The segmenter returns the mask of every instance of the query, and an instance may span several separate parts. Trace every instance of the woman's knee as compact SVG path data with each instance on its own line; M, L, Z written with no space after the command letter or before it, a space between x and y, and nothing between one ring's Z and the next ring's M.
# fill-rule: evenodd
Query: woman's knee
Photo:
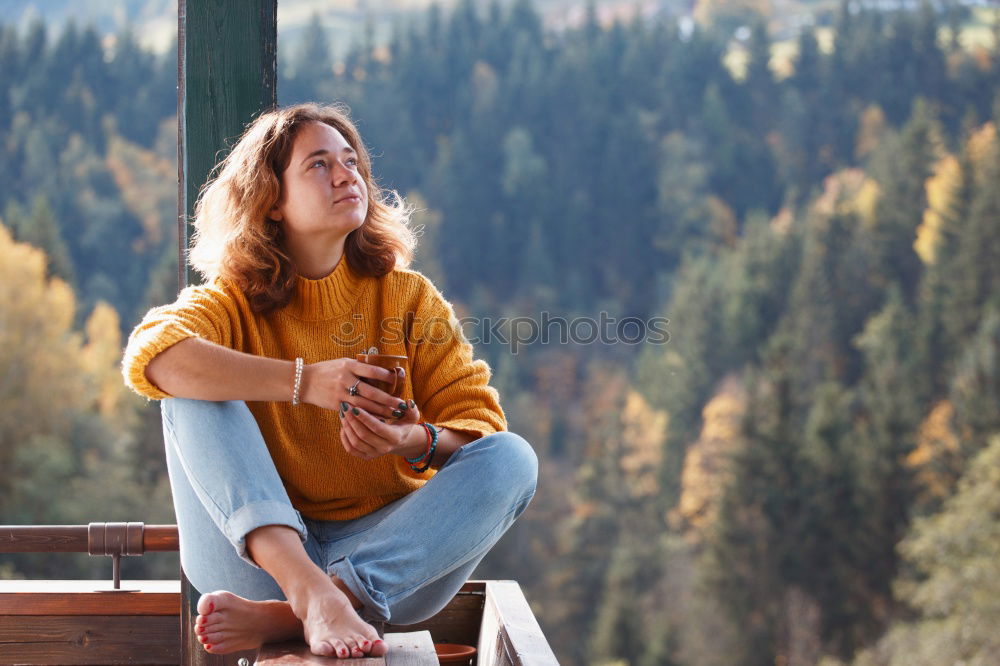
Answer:
M212 401L172 397L161 400L161 411L164 416L173 419L179 417L184 417L200 419L205 418L211 419L236 420L244 419L248 417L253 418L245 402L241 401Z
M165 432L177 437L196 434L199 438L216 434L224 436L236 433L250 433L259 432L259 428L245 401L209 401L181 398L167 398L161 402L161 414Z
M497 478L503 479L504 485L520 490L522 496L529 496L534 493L537 481L538 465L537 457L531 445L521 436L509 431L502 431L487 436L479 440L490 453L491 463L497 467Z

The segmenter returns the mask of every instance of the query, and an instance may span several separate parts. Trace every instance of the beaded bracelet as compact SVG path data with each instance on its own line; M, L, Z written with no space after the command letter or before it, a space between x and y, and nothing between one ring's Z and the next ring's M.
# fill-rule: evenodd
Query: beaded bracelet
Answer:
M427 436L427 444L426 448L422 454L416 457L412 458L405 458L406 462L410 463L412 465L420 462L426 458L430 449L432 441L432 437L430 432L425 427L424 429ZM422 426L425 424L419 423L416 425Z
M300 393L303 368L303 358L297 357L295 360L295 370L292 399L292 405L296 406L300 404Z
M411 464L411 468L414 472L419 473L425 472L430 468L434 455L438 441L438 431L432 424L424 422L420 424L425 427L432 436L431 446L425 455L425 463L419 467L414 464Z

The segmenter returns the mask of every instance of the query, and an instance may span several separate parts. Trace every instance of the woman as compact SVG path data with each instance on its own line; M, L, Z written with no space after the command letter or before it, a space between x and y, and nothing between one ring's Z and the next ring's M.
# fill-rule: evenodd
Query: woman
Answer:
M130 336L122 367L127 381L139 394L161 400L167 460L180 536L182 566L197 590L217 590L200 597L195 630L208 652L227 653L297 636L305 638L314 654L339 657L380 656L386 649L370 621L412 624L437 613L453 596L486 553L526 507L534 492L538 464L530 445L509 431L485 362L475 360L450 305L422 274L405 269L415 245L404 203L390 201L373 180L369 157L354 125L341 108L301 105L266 113L253 122L202 192L197 208L191 262L209 281L183 291L175 303L151 310ZM363 380L391 380L392 372L354 359L373 345L382 353L409 357L402 398L395 398Z

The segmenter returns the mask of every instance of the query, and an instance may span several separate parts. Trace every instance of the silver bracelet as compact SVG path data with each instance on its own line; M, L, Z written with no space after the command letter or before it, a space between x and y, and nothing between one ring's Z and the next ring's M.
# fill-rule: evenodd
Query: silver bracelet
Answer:
M300 404L300 393L303 368L303 360L300 356L295 359L295 373L292 398L292 405L296 406Z

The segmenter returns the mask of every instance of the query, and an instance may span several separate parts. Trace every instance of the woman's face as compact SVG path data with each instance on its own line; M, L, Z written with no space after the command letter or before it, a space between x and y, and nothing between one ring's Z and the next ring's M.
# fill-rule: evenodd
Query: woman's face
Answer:
M363 224L368 210L368 194L366 184L359 171L358 155L338 130L322 122L311 122L301 128L294 139L290 161L281 177L282 185L279 201L270 212L270 217L282 223L286 234L292 236L327 235L331 233L343 237Z

